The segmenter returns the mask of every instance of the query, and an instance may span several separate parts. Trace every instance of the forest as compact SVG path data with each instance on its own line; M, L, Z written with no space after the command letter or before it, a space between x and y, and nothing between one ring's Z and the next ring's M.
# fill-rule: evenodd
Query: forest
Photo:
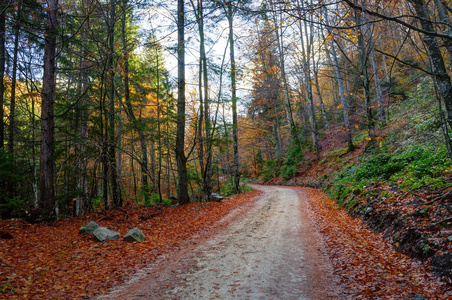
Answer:
M251 189L247 183L296 185L320 188L351 214L363 218L377 232L389 231L395 249L418 259L431 261L433 268L449 263L449 272L440 267L440 273L451 278L452 171L452 3L448 0L258 0L45 0L3 0L0 4L0 104L0 220L15 218L37 223L76 218L92 213L113 214L138 206L149 208L213 202Z
M362 142L366 143L363 159L376 155L381 164L417 154L430 159L409 168L402 164L375 171L359 177L388 177L401 171L410 184L439 183L449 169L451 153L448 127L452 121L452 86L450 82L450 6L447 1L364 1L189 1L176 4L171 1L4 1L1 8L0 37L1 95L0 115L1 183L0 215L4 218L37 214L42 217L63 218L123 205L128 202L151 204L166 202L210 201L213 191L228 196L242 189L241 180L254 179L266 181L278 176L286 181L300 173L300 165L322 164L337 152L353 152ZM385 155L393 150L398 158Z

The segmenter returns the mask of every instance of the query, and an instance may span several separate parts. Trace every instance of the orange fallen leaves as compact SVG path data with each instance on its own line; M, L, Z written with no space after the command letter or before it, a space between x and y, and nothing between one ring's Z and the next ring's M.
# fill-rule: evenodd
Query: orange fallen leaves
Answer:
M310 200L310 205L313 211L316 224L323 236L325 246L331 260L335 273L340 279L340 283L346 288L347 298L366 299L409 299L418 294L422 294L428 299L452 299L452 288L449 281L442 281L435 277L419 262L394 250L388 241L384 239L383 234L377 234L366 227L359 218L352 218L342 209L338 209L336 204L323 193L317 190L308 188L301 188Z
M108 290L130 278L134 273L153 262L160 255L175 251L190 239L201 232L214 231L217 222L233 209L248 202L259 192L255 191L226 199L222 202L196 203L170 208L163 208L132 206L127 207L123 210L113 210L108 212L108 219L102 213L90 214L79 218L60 221L52 224L30 224L22 220L0 220L0 230L10 232L14 238L9 240L0 240L0 299L57 299L66 298L71 299L92 298L97 295L105 294ZM98 243L90 236L83 236L78 234L79 227L93 219L100 225L119 232L123 235L132 227L139 227L147 237L144 242L130 244L121 240ZM144 220L139 217L155 214L155 216Z

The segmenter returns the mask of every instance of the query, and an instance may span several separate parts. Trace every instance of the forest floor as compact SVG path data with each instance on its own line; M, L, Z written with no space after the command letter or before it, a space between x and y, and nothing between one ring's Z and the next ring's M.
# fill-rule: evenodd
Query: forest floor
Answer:
M0 220L0 230L11 234L13 239L0 239L0 298L17 299L41 299L90 298L99 297L129 299L146 298L146 293L153 292L152 298L231 298L244 299L256 297L272 298L353 299L447 299L452 297L451 286L430 274L422 264L394 250L381 234L377 234L366 228L359 219L351 217L324 194L315 189L279 187L257 187L259 190L226 199L219 203L195 203L171 208L163 207L139 207L131 206L105 214L92 214L79 218L48 224L30 224L20 220ZM121 240L98 243L91 237L77 234L79 227L91 220L124 234L131 227L141 228L147 239L141 243L126 243ZM141 285L144 279L147 286Z

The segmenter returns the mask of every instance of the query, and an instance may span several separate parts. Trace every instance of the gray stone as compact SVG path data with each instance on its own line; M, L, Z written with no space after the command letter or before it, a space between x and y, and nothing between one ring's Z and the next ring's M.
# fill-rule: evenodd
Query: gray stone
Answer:
M413 296L410 298L413 300L427 300L428 298L422 294L417 294Z
M94 237L97 241L102 242L106 240L107 239L116 240L119 238L120 234L117 232L116 232L104 227L99 227L92 233Z
M140 230L136 228L131 228L128 232L124 237L123 240L129 242L136 242L136 241L140 242L144 240L145 238L145 237L141 230Z
M81 226L79 230L79 234L84 234L88 235L93 233L96 229L100 228L100 226L96 223L92 221L91 221L86 225Z
M220 195L215 193L212 193L211 196L211 201L215 201L219 202L219 201L223 200L223 196Z

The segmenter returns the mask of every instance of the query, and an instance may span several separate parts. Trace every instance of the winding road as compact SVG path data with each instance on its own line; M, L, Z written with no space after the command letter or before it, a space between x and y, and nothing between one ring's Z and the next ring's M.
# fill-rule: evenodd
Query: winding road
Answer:
M263 192L245 212L239 213L238 217L211 237L197 245L180 252L177 258L170 257L144 270L133 279L103 298L108 299L318 299L336 299L341 298L328 258L322 251L322 239L310 217L309 200L300 189L285 187L257 185L253 187Z

